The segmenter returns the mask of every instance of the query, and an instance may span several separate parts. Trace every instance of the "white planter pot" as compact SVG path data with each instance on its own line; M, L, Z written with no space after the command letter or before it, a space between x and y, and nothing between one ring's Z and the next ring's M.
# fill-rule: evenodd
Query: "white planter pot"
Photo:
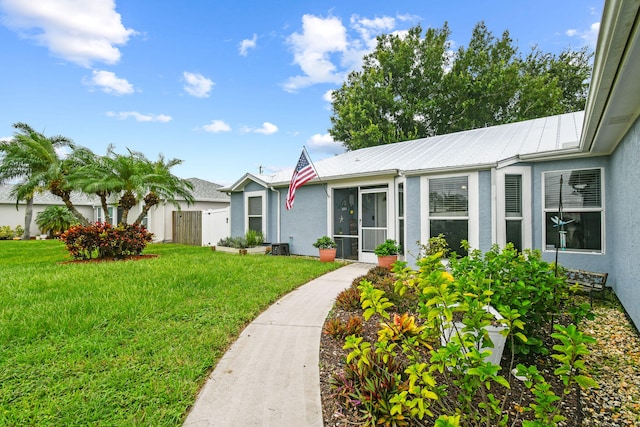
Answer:
M264 254L268 251L267 247L263 246L254 247L252 248L240 249L222 246L211 246L212 250L222 252L228 253L243 254Z
M495 326L489 325L485 327L494 346L493 348L488 347L478 348L480 352L487 350L491 351L491 354L484 360L499 366L507 339L501 333L506 327L502 325ZM444 346L451 340L452 336L455 332L462 333L462 329L466 326L460 322L454 322L455 328L453 326L444 324L443 333L441 337L441 344ZM504 319L495 308L488 306L482 307L489 313L493 315L496 320Z

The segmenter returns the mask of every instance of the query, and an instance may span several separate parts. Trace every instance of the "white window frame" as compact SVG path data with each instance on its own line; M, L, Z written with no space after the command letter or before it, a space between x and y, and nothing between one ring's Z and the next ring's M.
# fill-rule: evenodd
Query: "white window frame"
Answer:
M404 244L401 256L406 256L407 252L406 230L407 226L406 218L407 210L406 199L407 201L407 188L406 179L402 178L396 180L395 185L395 204L394 211L396 212L395 217L396 224L395 225L397 231L398 243L400 243L400 239ZM400 199L400 186L402 186L402 192L403 196L401 202ZM400 201L402 204L402 211L403 215L400 215ZM402 237L400 234L402 230L404 230ZM401 221L404 227L400 227Z
M606 187L605 182L605 171L604 167L575 167L577 168L555 170L543 171L541 177L541 201L542 213L541 217L542 225L541 229L542 237L542 247L544 252L555 252L555 248L547 248L546 235L546 214L549 212L557 212L557 207L546 208L545 203L546 189L545 182L546 175L552 173L561 174L568 180L572 172L583 170L600 170L600 207L584 207L580 208L564 207L562 211L569 212L600 212L601 249L599 251L595 250L583 250L571 248L566 248L562 251L566 253L602 255L606 254L606 214L605 191Z
M267 237L267 232L266 223L267 225L266 216L266 191L253 191L249 192L244 192L244 206L245 228L245 232L249 230L249 198L256 197L261 197L262 205L262 232L263 236Z
M532 234L532 214L531 171L531 167L527 166L511 166L496 170L495 174L496 200L496 234L494 242L503 248L506 244L506 224L507 218L505 213L506 205L505 175L519 175L523 178L521 182L522 190L521 198L522 204L522 217L516 219L522 220L523 245L523 249L530 249L533 247Z
M470 172L466 173L462 173L435 175L422 177L421 184L421 211L420 215L421 229L420 237L423 244L427 243L430 237L430 220L462 220L466 219L468 224L468 241L471 249L479 249L479 179L478 172ZM459 177L467 176L468 194L468 216L436 217L430 217L429 194L429 179L435 179ZM449 248L453 251L459 252L460 248Z
M110 219L112 224L117 224L117 218L114 218L114 214L118 213L117 212L117 208L116 210L113 206L108 206L109 213ZM96 221L100 222L104 222L104 219L103 210L101 206L96 207Z

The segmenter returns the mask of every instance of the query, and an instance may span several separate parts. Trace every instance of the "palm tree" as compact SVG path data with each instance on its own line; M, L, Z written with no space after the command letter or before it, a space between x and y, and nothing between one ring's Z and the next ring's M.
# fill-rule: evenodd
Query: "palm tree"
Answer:
M65 231L78 222L77 218L64 206L49 206L44 211L40 212L36 215L36 223L43 233L48 233L50 237L54 237L55 234L59 234Z
M167 162L161 153L157 161L148 165L151 167L150 173L147 177L147 181L149 189L148 193L143 197L144 203L142 210L133 224L140 224L151 208L159 203L162 198L180 209L176 196L182 197L190 206L195 200L192 193L193 187L192 183L184 179L179 178L171 173L171 168L182 163L181 159L172 159Z
M22 239L28 239L33 210L33 197L36 192L48 190L53 194L61 197L68 208L82 223L88 224L88 220L74 207L70 199L71 189L66 181L65 176L72 165L70 161L61 159L56 150L65 147L76 148L71 140L63 136L46 137L41 133L36 131L27 124L18 122L12 126L17 130L12 140L0 143L0 154L2 154L2 161L0 165L0 181L18 180L12 191L12 196L16 197L16 208L21 200L25 200L27 204L25 215L25 231Z
M67 177L67 180L73 188L76 188L87 194L94 194L99 197L103 212L104 222L108 224L112 222L108 212L108 200L110 195L118 192L117 181L114 177L114 171L111 164L113 159L108 154L113 150L113 146L109 145L106 156L101 156L94 154L91 150L84 148L74 150L73 155L78 160L78 167L74 168Z

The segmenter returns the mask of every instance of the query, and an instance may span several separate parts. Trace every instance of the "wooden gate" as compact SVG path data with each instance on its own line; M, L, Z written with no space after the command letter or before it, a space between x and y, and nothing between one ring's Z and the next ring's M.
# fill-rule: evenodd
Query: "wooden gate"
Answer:
M202 211L172 211L172 229L173 242L183 244L199 246L202 244Z

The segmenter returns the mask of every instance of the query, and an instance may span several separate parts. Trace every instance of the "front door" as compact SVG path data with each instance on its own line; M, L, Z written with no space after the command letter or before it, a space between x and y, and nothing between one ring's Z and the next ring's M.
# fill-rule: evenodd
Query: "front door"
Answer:
M371 189L361 189L360 194L360 228L361 236L360 261L374 263L377 261L377 257L374 253L375 248L387 239L388 231L387 227L388 217L387 200L388 192L387 188L375 188Z

